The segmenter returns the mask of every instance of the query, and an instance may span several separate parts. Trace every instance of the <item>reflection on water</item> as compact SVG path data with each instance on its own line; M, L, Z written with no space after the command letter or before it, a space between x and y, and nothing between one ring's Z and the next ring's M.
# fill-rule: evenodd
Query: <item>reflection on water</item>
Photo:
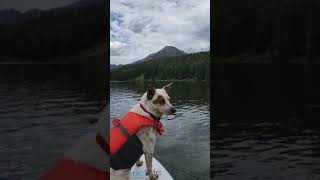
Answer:
M251 64L225 64L215 65L213 71L215 72L214 87L214 104L215 118L212 127L213 136L211 143L212 166L211 175L218 180L259 179L264 180L315 180L320 179L320 133L319 129L320 125L320 109L318 108L320 103L320 76L319 65L308 67L301 64Z
M184 82L174 82L170 94L172 104L176 107L177 111L174 119L165 117L161 120L165 128L164 136L158 137L155 150L155 156L167 169L175 179L209 179L209 155L210 128L209 95L209 87L206 83ZM111 89L110 94L110 113L110 119L123 117L138 101L144 92L148 84L149 83L143 83L139 84L135 83L113 82L110 85ZM155 86L161 87L169 82L157 82Z
M213 143L213 173L214 179L228 180L229 179L294 179L298 180L311 179L320 179L320 132L316 130L292 128L288 125L283 125L279 123L268 123L255 123L251 124L247 123L222 123L217 125L218 132L217 132Z
M26 66L14 66L10 65L6 66L2 65L0 68L0 167L0 179L14 179L33 180L43 173L56 160L62 157L63 153L73 144L75 140L90 131L95 131L97 126L93 123L97 120L99 112L104 104L105 98L93 97L88 95L83 89L84 85L77 82L66 74L55 68L43 65L36 67L30 65Z

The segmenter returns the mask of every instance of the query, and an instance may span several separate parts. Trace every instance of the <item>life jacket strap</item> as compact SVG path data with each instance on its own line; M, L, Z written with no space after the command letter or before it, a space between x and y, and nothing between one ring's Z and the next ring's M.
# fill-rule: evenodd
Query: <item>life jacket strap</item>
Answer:
M97 133L96 137L96 141L104 151L108 154L110 154L109 144L107 143L101 135L100 133Z
M122 122L118 119L113 119L113 121L112 122L114 127L118 127L122 133L123 134L128 138L129 136L130 138L130 135L126 129L125 129L121 123Z
M126 129L125 129L121 123L119 123L118 127L123 134L128 138L130 137L130 135Z

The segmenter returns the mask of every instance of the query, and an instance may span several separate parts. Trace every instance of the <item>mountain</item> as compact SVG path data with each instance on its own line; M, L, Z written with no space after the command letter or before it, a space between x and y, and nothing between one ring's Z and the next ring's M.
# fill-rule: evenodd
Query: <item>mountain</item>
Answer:
M117 65L113 64L110 64L110 70L114 70L119 68L123 66L122 64Z
M105 18L107 15L106 6L107 8L107 1L101 0L86 0L65 6L46 10L32 9L22 13L14 10L0 10L0 61L11 61L8 59L22 59L24 61L66 61L66 57L73 56L88 49L90 49L96 44L102 41L105 41L106 36L105 27L107 26L107 22Z
M31 9L25 12L20 12L14 9L8 9L0 10L0 25L3 24L13 24L24 23L30 20L31 20L43 17L54 16L62 15L71 11L75 12L73 13L78 13L78 9L85 7L92 6L98 6L102 4L104 0L81 0L70 4L66 6L59 7L46 10L35 9Z
M51 10L47 10L31 9L23 13L14 9L10 9L0 10L0 25L3 24L1 25L12 24L10 25L17 24L21 24L33 19L40 18L44 16L48 16L51 15L56 12L58 8L57 9Z
M178 48L171 46L165 46L164 48L159 51L155 53L153 53L149 55L145 58L144 59L133 62L132 64L135 64L150 60L152 60L165 57L175 57L185 55L186 53L181 50L178 49Z
M79 0L81 1L77 1L69 5L68 7L72 7L74 8L93 5L98 5L104 2L102 1L104 0Z
M0 13L0 24L10 24L15 23L19 19L21 18L21 14L20 12L13 9L7 9L5 10L1 10Z
M159 58L164 57L172 57L185 55L186 53L180 50L175 47L171 46L165 46L165 47L156 53L151 54L147 56L144 60L150 60Z

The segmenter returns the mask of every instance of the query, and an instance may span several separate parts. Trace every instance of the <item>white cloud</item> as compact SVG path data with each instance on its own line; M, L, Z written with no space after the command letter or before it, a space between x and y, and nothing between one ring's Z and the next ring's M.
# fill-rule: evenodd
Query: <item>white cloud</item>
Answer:
M125 51L126 45L126 44L119 41L110 41L110 55L113 56L118 56L123 54L121 52Z
M143 58L149 54L158 51L165 46L169 45L174 46L186 52L195 52L203 50L208 50L210 46L210 0L159 0L155 1L137 0L133 0L129 1L125 0L111 0L111 19L110 46L111 64L127 64Z

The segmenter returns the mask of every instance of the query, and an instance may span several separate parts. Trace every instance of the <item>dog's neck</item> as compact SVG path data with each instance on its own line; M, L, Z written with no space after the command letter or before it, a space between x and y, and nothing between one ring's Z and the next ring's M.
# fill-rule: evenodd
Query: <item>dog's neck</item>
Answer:
M163 117L162 116L162 113L161 113L155 109L153 107L150 103L152 102L148 102L145 97L146 95L147 94L143 95L140 101L135 105L134 106L130 111L149 118L151 119L155 119L149 114L150 112L152 114L159 118ZM140 106L140 104L144 107L149 113L144 111Z

